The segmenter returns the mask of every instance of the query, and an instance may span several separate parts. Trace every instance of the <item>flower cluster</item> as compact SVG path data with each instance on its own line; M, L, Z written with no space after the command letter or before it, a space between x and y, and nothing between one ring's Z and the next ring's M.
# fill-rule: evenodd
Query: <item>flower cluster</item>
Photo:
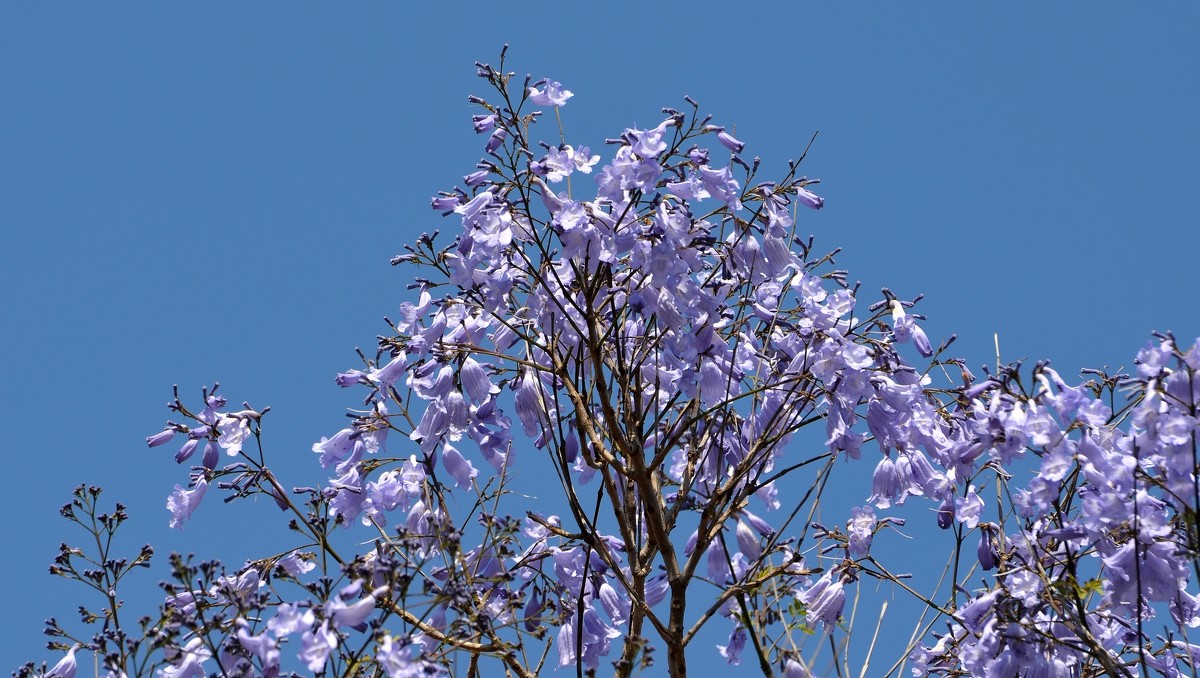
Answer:
M938 459L958 479L990 475L1011 499L1011 509L998 511L999 523L980 523L983 503L972 487L944 505L965 526L979 525L978 560L981 570L995 571L994 584L958 608L949 629L934 646L917 649L912 658L921 671L950 674L963 668L973 675L1078 674L1085 666L1098 665L1111 675L1135 675L1137 663L1169 676L1178 675L1177 661L1190 662L1189 630L1200 626L1200 605L1191 591L1200 543L1197 533L1197 406L1200 402L1200 342L1181 350L1172 336L1162 336L1137 354L1137 376L1111 376L1096 372L1097 382L1071 387L1047 364L1034 367L1030 386L1024 387L1015 368L966 390L972 396L954 421L953 434ZM1037 470L1026 483L1015 482L1010 472L1031 454ZM1129 394L1129 404L1114 413L1111 403L1114 390ZM1151 628L1162 628L1166 635L1151 633Z
M692 643L713 623L729 636L715 651L729 664L752 661L765 672L806 677L826 644L809 649L793 630L834 641L853 584L865 576L903 586L945 619L945 631L906 655L915 675L1133 675L1138 664L1172 677L1198 653L1186 635L1200 620L1191 574L1198 566L1197 404L1200 400L1200 343L1186 350L1166 335L1139 353L1137 376L1103 375L1073 387L1047 365L1011 366L979 379L928 338L910 301L884 289L881 300L865 305L832 261L795 233L800 210L825 205L795 160L777 181L758 179L760 161L741 157L748 145L691 107L665 109L657 126L622 130L605 160L583 145L534 141L543 108L559 113L574 94L554 80L520 84L502 67L477 64L494 98L471 97L484 155L462 184L434 197L431 207L457 223L453 237L425 234L393 260L421 270L376 354L334 379L362 397L346 425L313 445L314 461L330 475L324 487L286 490L266 464L259 445L264 409L230 411L214 385L195 413L175 395L165 430L146 439L152 448L184 436L175 461L201 460L168 500L172 526L183 526L212 487L235 499L264 493L288 513L305 544L229 571L173 557L174 577L160 619L144 623L145 645L127 644L103 657L114 676L157 668L163 676L280 675L291 661L313 672L440 675L461 655L476 676L481 661L518 676L536 676L546 662L627 676L665 656L669 671L684 676ZM871 553L880 531L904 521L882 513L915 498L930 502L932 521L954 535L947 548L992 578L973 593L957 568L948 593L916 594ZM868 506L854 507L842 530L812 522L830 475L837 468L872 470ZM562 498L522 503L520 468L533 463L552 469ZM75 651L93 643L77 642L52 674L71 678ZM364 542L339 536L356 528L371 534L365 553L346 553ZM962 383L934 383L956 369Z

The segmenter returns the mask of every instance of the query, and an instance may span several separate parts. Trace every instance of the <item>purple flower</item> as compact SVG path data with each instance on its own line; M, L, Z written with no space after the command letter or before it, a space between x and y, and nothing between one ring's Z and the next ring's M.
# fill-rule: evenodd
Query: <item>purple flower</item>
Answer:
M337 374L335 378L336 383L341 387L345 388L362 383L367 383L367 374L359 370L349 370L349 371Z
M736 211L741 209L742 205L740 201L740 185L732 176L731 169L727 166L718 170L707 166L700 166L699 171L700 180L707 192L715 198L722 201L731 209Z
M542 425L547 413L543 399L543 393L536 373L532 370L526 370L516 386L516 394L515 401L518 417L522 423L525 434L531 437L537 436L542 431Z
M453 447L448 444L444 444L442 458L443 464L449 474L455 481L456 486L465 491L471 490L473 479L478 476L478 470Z
M918 450L912 450L900 454L905 462L905 477L911 480L908 490L910 494L933 497L940 496L947 487L948 482L944 474L934 469L925 455Z
M1200 337L1198 337L1191 348L1184 354L1183 361L1186 365L1194 370L1200 370Z
M924 331L913 321L912 317L907 315L900 300L891 300L893 323L893 336L896 342L901 343L912 342L914 346L923 357L930 357L933 353L932 347L928 338Z
M620 626L628 620L632 602L609 583L606 581L601 584L599 591L599 599L606 613L615 625Z
M1193 644L1178 640L1173 640L1171 644L1174 652L1178 655L1182 655L1190 666L1196 666L1200 661L1200 645Z
M467 402L460 391L454 390L445 394L441 402L446 411L450 439L456 441L461 439L463 433L467 428L469 424L468 420L469 414Z
M551 148L542 162L534 164L538 174L544 174L547 180L552 183L559 183L573 172L575 167L571 157L572 151L571 146L564 146L557 148ZM543 192L543 198L547 200L546 192Z
M281 568L291 576L296 577L315 569L316 565L309 560L301 558L302 554L298 551L294 551L276 561L276 567Z
M888 456L883 456L874 470L872 481L873 494L867 499L880 509L886 509L891 507L893 502L902 503L904 484L897 469L895 462Z
M238 574L222 576L213 583L208 592L209 596L222 603L228 603L243 602L258 591L265 584L255 567L249 566Z
M202 464L205 469L212 470L216 468L219 455L217 444L210 440L206 442L202 457Z
M176 652L167 652L167 658L172 665L161 669L160 675L164 678L205 678L206 672L203 667L203 663L212 657L210 650L205 646L204 639L200 637L194 637Z
M536 87L530 87L528 94L531 101L535 104L541 106L562 106L573 96L572 92L563 88L561 84L557 81L547 81L545 84L544 90L540 90Z
M560 627L556 640L558 648L559 660L558 668L574 665L578 660L575 637L576 635L576 621L569 617L567 623Z
M1023 569L1010 573L1004 579L1005 586L1012 597L1020 600L1026 607L1031 609L1037 606L1038 596L1042 589L1043 584L1037 573L1027 569Z
M331 498L329 504L329 512L331 516L335 517L337 522L348 527L351 521L360 515L364 507L365 497L363 481L357 464L349 466L345 474L336 479L331 481L330 486L324 490L325 495Z
M1145 379L1150 379L1157 376L1161 371L1172 359L1173 355L1172 351L1173 345L1168 341L1163 341L1156 345L1152 342L1148 342L1138 354L1135 362L1138 366L1138 375Z
M166 507L173 514L168 526L181 529L184 521L188 520L199 505L207 489L208 483L203 479L199 479L193 489L188 490L177 484L175 486L175 490L168 498Z
M268 622L268 628L278 637L284 637L310 627L314 622L315 617L311 609L302 610L298 604L286 603L277 607L275 616Z
M199 444L199 438L190 437L181 447L175 456L175 461L178 463L182 463L188 459L193 455Z
M169 607L173 608L185 617L189 618L193 616L197 609L198 602L204 599L206 595L204 591L200 590L191 590L168 596L165 600L165 604Z
M326 618L336 627L345 627L358 628L362 626L374 610L377 598L387 592L388 588L381 588L371 592L368 596L350 604L345 603L344 598L356 596L361 586L361 582L356 582L342 591L335 599L325 605Z
M329 628L329 622L325 621L318 627L303 634L301 638L301 648L298 656L306 665L309 671L316 672L323 670L331 651L337 646L338 640L337 634Z
M462 204L463 196L457 193L444 193L431 199L431 207L436 210L440 211L447 214L455 210L458 206Z
M320 463L323 468L327 468L332 464L343 461L354 447L355 430L351 428L344 428L336 433L333 438L322 437L321 441L312 445L312 451L321 455Z
M807 617L812 622L821 622L828 630L840 619L845 600L844 585L840 577L836 582L832 578L832 572L827 571L820 579L807 589L801 592L797 596L807 607Z
M633 190L651 191L662 174L662 168L655 158L641 158L635 155L633 147L627 145L619 148L610 165L605 165L595 179L598 186L598 195L614 202L624 202L625 192Z
M583 173L591 173L593 166L600 161L599 155L591 155L588 147L580 147L576 149L569 145L564 145L558 148L551 148L543 160L535 163L531 166L537 174L544 175L549 182L554 183L560 182L575 171L579 171ZM543 188L542 193L543 198L551 212L557 214L561 209L564 203L549 190Z
M363 509L377 525L382 526L387 524L386 514L402 506L407 509L411 504L412 498L420 495L422 484L425 478L424 466L416 462L413 454L401 469L392 469L383 473L375 480L367 484L365 491L366 497L363 502Z
M674 126L676 121L672 118L668 118L655 128L649 130L627 129L624 135L625 139L629 142L633 153L641 159L653 159L668 148L668 144L663 139L667 128Z
M266 675L271 675L271 669L278 671L280 659L280 652L277 640L266 631L254 635L245 620L239 618L237 622L237 629L235 634L238 642L245 650L259 659L262 663Z
M982 500L976 492L974 485L971 485L966 496L956 498L954 512L957 519L961 522L969 529L975 528L978 524L982 511L984 505Z
M464 181L468 187L477 187L487 182L491 170L483 169L467 175L463 177Z
M173 438L177 431L174 427L168 427L162 431L146 438L148 447L156 447L164 444L168 442Z
M495 130L490 136L485 146L485 152L492 153L502 145L507 137L507 132L501 128Z
M472 358L467 356L464 360L460 369L460 378L464 390L471 400L480 404L495 392L499 392L499 388L494 388L482 365Z
M685 180L666 184L666 190L673 195L683 200L690 201L699 201L711 197L698 176L694 174L690 174Z
M585 668L594 669L598 666L600 657L608 654L611 649L611 641L621 635L620 631L604 623L589 601L585 601L581 637L577 637L579 622L579 613L571 614L559 630L556 641L558 647L560 668L580 662ZM582 648L582 658L577 653L577 647Z
M422 676L441 676L446 674L441 666L427 661L422 658L413 659L413 651L419 649L418 644L414 643L411 638L396 640L390 635L386 635L379 644L376 651L375 660L383 669L389 678L416 678Z
M1186 577L1188 569L1187 561L1177 556L1174 546L1168 543L1156 542L1146 545L1139 543L1137 539L1132 539L1101 558L1110 574L1105 586L1113 603L1123 606L1132 606L1140 599L1156 602L1167 602L1172 600L1181 588L1180 580Z
M583 653L583 663L585 667L594 669L598 666L600 657L608 655L611 648L611 641L621 635L620 631L604 622L594 608L589 607L583 614L584 623L583 628L584 632Z
M241 453L243 443L250 437L251 433L248 421L249 413L238 412L233 415L221 415L216 426L219 435L217 441L219 445L230 456L235 456ZM257 412L252 414L257 417Z
M700 388L702 404L712 407L718 406L729 398L729 387L737 383L737 379L732 379L725 371L712 360L707 360L700 368Z
M758 537L747 523L739 519L736 528L736 538L738 543L739 551L744 555L747 560L752 562L757 560L762 555L762 548Z
M954 503L945 498L940 504L936 512L936 517L937 525L942 529L949 529L953 523L955 516L955 512Z
M472 118L473 127L476 133L481 133L492 129L497 121L497 116L493 114L491 115L473 115Z
M373 382L378 384L381 391L385 391L390 388L403 374L404 370L408 367L408 363L406 354L401 352L390 361L387 365L373 371L368 375L368 379Z
M590 148L586 146L581 146L572 150L571 146L567 146L572 161L577 171L586 174L590 174L594 166L599 162L600 158L599 154L591 154Z
M868 506L860 508L851 508L851 518L847 524L849 539L848 553L851 558L857 559L867 557L875 529L878 523L873 509Z
M1177 625L1192 628L1200 627L1200 599L1190 594L1185 590L1179 589L1171 600L1169 608L1171 616Z
M533 631L541 625L541 613L544 607L544 603L538 587L534 586L523 612L524 620L524 627L526 631Z
M719 586L730 582L731 573L730 566L722 539L718 538L711 543L706 551L707 571L709 580Z
M811 678L811 674L805 664L795 659L788 658L784 661L783 668L785 678Z
M723 128L720 128L717 133L717 137L719 142L734 153L741 153L744 148L745 144L731 135L725 132Z
M663 601L666 597L669 591L670 586L665 573L659 573L648 578L645 583L645 602L648 606L652 607Z
M821 209L824 203L824 199L802 187L797 186L796 189L798 199L800 203L812 209Z
M997 589L978 597L961 608L958 612L957 617L964 627L973 633L978 633L982 627L981 621L987 613L991 610L994 603L1002 591Z
M74 678L77 667L75 656L76 651L83 646L76 642L68 651L66 655L57 662L49 671L44 674L44 678Z
M997 567L999 560L999 555L996 548L993 536L993 528L988 524L980 524L980 540L977 549L977 556L981 566L984 571L989 571Z
M746 645L747 635L745 629L740 625L736 625L730 635L727 645L718 645L717 648L720 653L726 660L728 664L735 665L740 665L740 655Z
M772 537L776 534L776 530L765 520L748 510L744 509L741 514L752 528L762 536L768 538Z
M927 358L933 356L933 349L929 339L924 331L919 325L912 323L910 328L913 345L921 356Z

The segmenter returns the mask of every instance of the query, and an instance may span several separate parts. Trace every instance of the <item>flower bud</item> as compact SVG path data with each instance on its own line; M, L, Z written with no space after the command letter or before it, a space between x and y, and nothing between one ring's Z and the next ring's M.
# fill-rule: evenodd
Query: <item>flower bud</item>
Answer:
M937 523L940 529L948 529L954 523L954 506L949 500L943 500L940 505L937 511Z

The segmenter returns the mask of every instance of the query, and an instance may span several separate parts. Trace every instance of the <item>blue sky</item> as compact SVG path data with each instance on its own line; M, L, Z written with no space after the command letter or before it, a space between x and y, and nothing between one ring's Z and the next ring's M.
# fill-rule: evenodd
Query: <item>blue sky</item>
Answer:
M927 295L919 308L935 341L958 332L957 350L973 366L994 362L993 334L998 332L1003 358L1049 358L1066 373L1084 366L1126 366L1152 330L1173 330L1186 342L1200 334L1194 258L1200 250L1200 125L1198 88L1200 9L1195 5L1011 5L768 5L696 2L680 10L622 3L528 3L455 8L440 4L5 3L0 9L0 270L6 319L0 350L7 387L0 392L0 429L11 479L0 581L7 582L8 631L0 637L0 670L49 655L41 650L40 620L71 617L76 591L44 573L67 526L56 512L79 482L98 484L130 507L129 545L237 558L279 540L278 519L265 509L246 519L211 500L183 533L166 529L165 495L186 476L164 449L146 450L142 438L161 427L173 383L189 395L216 379L233 401L269 406L268 453L297 486L323 480L308 446L342 426L341 409L356 403L332 384L334 372L355 365L354 346L368 348L407 293L405 273L386 262L424 230L450 227L427 208L430 195L461 182L480 155L465 96L482 90L471 63L493 59L506 41L514 69L560 80L577 94L563 112L568 140L597 148L627 125L658 123L661 108L691 94L771 166L779 167L820 130L805 171L820 178L827 208L800 223L825 248L844 247L839 260L870 302L885 284L902 296ZM861 466L862 496L869 494L869 465ZM158 569L140 581L148 591L164 572Z

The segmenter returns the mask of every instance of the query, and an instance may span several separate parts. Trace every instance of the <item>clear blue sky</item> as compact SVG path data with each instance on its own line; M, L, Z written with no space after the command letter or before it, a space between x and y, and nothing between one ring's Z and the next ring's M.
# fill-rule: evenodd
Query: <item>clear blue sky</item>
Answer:
M269 511L239 521L212 497L182 534L166 529L165 495L186 477L166 448L146 450L142 438L161 427L174 382L188 394L217 379L231 399L270 406L267 453L295 485L323 480L308 451L312 441L339 428L352 399L332 385L334 372L355 365L354 346L372 347L385 316L408 298L405 275L387 260L423 230L451 227L427 208L431 194L460 182L480 155L465 96L482 90L471 63L494 58L505 41L515 69L560 80L577 94L563 112L569 140L598 148L627 125L657 123L660 109L690 94L775 168L821 130L805 169L821 179L827 208L801 222L863 285L868 301L884 284L907 298L923 292L933 340L958 332L958 350L974 366L993 361L992 335L998 331L1004 358L1049 358L1068 373L1089 365L1127 365L1153 329L1200 335L1196 298L1200 175L1200 6L1193 4L842 4L667 3L520 3L454 6L441 3L9 3L0 6L0 267L4 309L0 430L10 480L0 573L6 585L6 633L0 635L0 671L43 657L40 619L71 618L77 591L44 574L67 525L56 513L78 482L97 483L130 507L129 550L149 540L161 551L197 551L232 559L254 550L260 527L280 523ZM862 465L861 496L869 494L869 465ZM159 568L141 580L148 590L164 573Z

